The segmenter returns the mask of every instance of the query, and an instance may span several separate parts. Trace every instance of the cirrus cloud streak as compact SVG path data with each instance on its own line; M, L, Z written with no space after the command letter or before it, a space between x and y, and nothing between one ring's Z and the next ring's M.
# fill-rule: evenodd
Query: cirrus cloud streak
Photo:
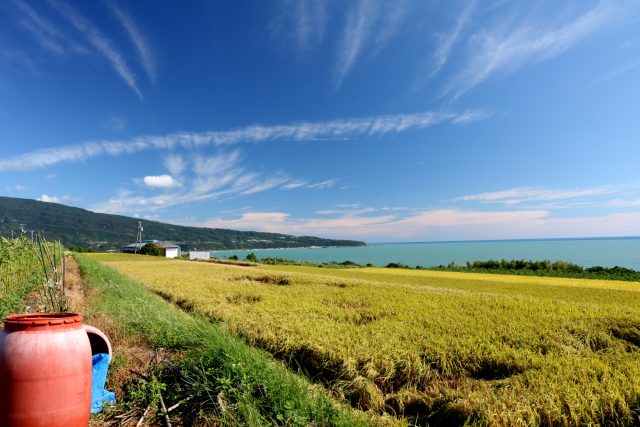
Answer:
M315 122L304 121L281 125L253 125L225 131L185 132L177 132L164 135L150 135L121 140L93 141L72 145L37 150L12 157L0 159L0 171L25 171L54 165L63 162L83 161L100 156L115 156L134 153L146 150L167 150L177 148L192 149L210 145L216 146L273 141L301 141L332 137L362 137L381 136L428 128L440 124L462 125L485 119L492 115L489 111L472 109L459 112L447 111L436 111L407 114L387 115L350 119L337 119L329 121Z
M457 201L466 201L488 203L501 203L507 205L515 205L527 202L556 201L558 200L565 201L569 199L575 199L607 195L613 194L620 191L620 186L607 185L603 185L589 188L577 189L556 189L532 187L520 187L497 191L467 195L454 199Z

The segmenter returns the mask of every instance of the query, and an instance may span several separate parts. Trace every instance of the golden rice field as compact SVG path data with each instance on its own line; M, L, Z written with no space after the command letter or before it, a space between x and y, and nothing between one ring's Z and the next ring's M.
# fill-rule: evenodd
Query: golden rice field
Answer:
M295 266L265 266L245 267L198 262L164 260L132 255L93 255L185 309L204 314L218 320L253 344L259 345L294 366L298 366L340 398L344 398L361 409L394 414L411 422L435 424L542 424L565 425L590 424L638 424L640 405L640 283L368 268L360 269L333 269Z

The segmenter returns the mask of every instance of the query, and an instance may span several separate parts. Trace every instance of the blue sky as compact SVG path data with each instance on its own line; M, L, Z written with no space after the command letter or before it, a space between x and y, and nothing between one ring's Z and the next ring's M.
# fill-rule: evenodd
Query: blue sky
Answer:
M95 1L91 2L7 0L0 5L0 195L63 203L92 210L181 224L360 239L367 242L640 235L640 178L637 164L640 157L640 3L633 1L526 1L312 0L220 2Z

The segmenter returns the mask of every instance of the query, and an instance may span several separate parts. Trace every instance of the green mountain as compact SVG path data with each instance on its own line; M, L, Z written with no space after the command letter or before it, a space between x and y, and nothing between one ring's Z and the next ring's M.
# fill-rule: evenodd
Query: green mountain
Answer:
M32 232L43 234L48 241L61 240L64 245L101 250L115 249L135 241L137 229L137 222L141 220L144 230L142 239L159 239L184 244L190 249L207 250L264 248L285 248L316 246L363 246L365 242L346 240L325 239L309 236L296 236L272 233L180 226L116 215L96 213L83 209L58 204L18 198L0 197L0 235L7 237L20 235L21 223L29 238Z

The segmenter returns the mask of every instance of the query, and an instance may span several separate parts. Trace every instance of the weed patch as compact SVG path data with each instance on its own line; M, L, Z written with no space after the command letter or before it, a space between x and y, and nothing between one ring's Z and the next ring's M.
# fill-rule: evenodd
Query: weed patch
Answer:
M469 373L471 378L482 380L501 380L524 372L526 368L517 364L493 359L480 360L477 366L472 369Z
M246 280L263 284L267 285L278 286L287 286L291 284L291 282L289 278L282 276L272 276L266 275L264 276L256 276L258 277L250 276L245 276L236 278L235 280Z
M611 335L616 338L625 342L637 348L640 347L640 324L628 321L624 322L624 321L611 328Z
M341 298L337 299L326 299L324 302L326 305L348 310L358 310L370 308L372 306L371 302L363 298L355 299L348 299Z
M231 304L252 303L256 303L262 301L262 296L258 295L236 294L235 295L229 296L226 297L227 302Z
M342 283L328 282L324 284L327 286L343 289L348 287L349 285L346 283Z

